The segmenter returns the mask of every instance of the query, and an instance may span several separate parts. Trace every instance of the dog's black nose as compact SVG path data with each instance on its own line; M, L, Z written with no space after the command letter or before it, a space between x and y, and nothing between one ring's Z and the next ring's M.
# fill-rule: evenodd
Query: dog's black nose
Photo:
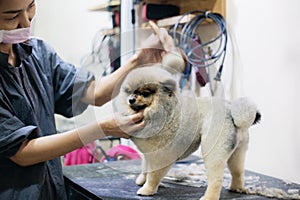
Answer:
M129 103L132 104L136 102L136 99L134 97L130 97L129 99Z

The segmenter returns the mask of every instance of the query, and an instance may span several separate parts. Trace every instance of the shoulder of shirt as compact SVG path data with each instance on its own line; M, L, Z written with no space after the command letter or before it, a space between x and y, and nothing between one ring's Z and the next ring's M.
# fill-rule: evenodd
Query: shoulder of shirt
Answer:
M54 51L54 50L49 43L48 43L44 40L40 38L36 37L30 37L30 41L29 43L33 48L37 48L39 49L41 48Z

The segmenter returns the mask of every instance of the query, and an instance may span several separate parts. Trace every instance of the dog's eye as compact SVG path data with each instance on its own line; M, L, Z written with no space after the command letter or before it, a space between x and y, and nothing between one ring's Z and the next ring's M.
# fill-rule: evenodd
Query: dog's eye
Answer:
M142 95L144 97L149 97L152 93L149 91L144 91L139 94Z

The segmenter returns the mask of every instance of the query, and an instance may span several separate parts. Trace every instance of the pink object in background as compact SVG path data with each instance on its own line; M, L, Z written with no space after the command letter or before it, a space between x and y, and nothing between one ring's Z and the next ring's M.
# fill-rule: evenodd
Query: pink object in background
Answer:
M116 145L118 146L113 147L106 153L107 155L102 157L100 160L100 162L111 161L124 160L128 160L141 159L141 158L137 151L132 148L128 146L119 144L120 145Z
M94 143L90 143L69 153L68 152L65 156L64 165L68 166L69 165L75 165L92 163L97 162L97 156L94 156L93 153L95 148L95 144Z

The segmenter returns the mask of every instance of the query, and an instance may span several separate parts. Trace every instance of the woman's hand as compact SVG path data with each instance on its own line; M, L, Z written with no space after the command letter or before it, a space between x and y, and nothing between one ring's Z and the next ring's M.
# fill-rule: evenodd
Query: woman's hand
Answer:
M135 132L141 129L145 126L145 122L143 120L143 113L137 113L130 115L126 116L118 114L116 114L100 122L100 126L102 130L106 136L110 136L124 138L128 139L130 136L134 135Z
M142 46L142 50L139 52L138 57L138 65L145 65L155 63L160 63L165 55L168 53L177 54L175 55L181 56L186 62L184 53L178 48L177 48L173 39L168 33L166 29L164 28L159 28L154 22L150 21L149 23L153 31L153 32L145 41Z
M143 43L142 45L142 49L137 53L137 66L141 67L139 66L150 64L157 63L161 62L163 53L164 51L163 47L160 41L158 36L152 33Z
M155 22L150 21L151 29L152 27L153 33L143 42L142 46L142 50L139 52L138 57L138 63L139 65L143 65L155 63L158 63L162 61L162 58L165 53L173 49L176 49L174 41L172 37L170 36L165 28L159 28L153 23Z

